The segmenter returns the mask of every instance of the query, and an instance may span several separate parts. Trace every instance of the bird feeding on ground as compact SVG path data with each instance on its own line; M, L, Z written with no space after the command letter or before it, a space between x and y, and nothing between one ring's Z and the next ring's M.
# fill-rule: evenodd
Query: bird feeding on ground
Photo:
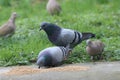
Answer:
M41 51L40 52L38 56L37 63L37 64L39 67L39 68L44 66L45 67L52 67L59 66L63 60L66 60L69 55L71 51L70 47L69 49L69 44L67 47L58 46L54 47L50 47L45 49Z
M48 12L52 15L59 15L61 11L61 8L59 4L56 0L49 0L46 7Z
M97 57L97 59L101 59L102 57L101 58L102 53L104 50L105 45L99 40L91 41L92 40L87 40L86 43L87 45L86 50L89 55L90 55L92 60L95 60L96 55Z
M11 15L11 16L7 22L5 24L0 27L0 37L7 37L12 36L15 32L16 27L15 22L15 20L17 16L16 12L13 12Z
M43 22L40 26L40 30L44 30L46 33L48 37L48 38L54 45L59 46L64 46L65 47L69 44L70 44L70 48L73 48L79 44L83 41L88 39L91 38L95 37L95 34L87 32L82 33L74 30L62 28L56 25L51 23Z

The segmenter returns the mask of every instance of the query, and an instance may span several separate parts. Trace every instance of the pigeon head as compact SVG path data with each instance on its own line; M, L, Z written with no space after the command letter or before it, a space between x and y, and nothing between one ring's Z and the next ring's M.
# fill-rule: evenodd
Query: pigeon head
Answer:
M41 56L43 57L38 58L37 63L37 65L39 65L38 69L39 68L41 67L44 66L45 61L45 57Z
M61 28L60 27L56 25L51 23L43 22L40 26L40 30L44 30L47 34L47 35L51 35L55 34L61 30Z
M39 68L44 66L47 67L48 67L52 65L52 58L50 54L45 54L41 56L40 56L37 61L37 65L39 65L38 69Z
M14 23L17 16L16 12L14 12L11 14L11 18L10 16L9 21Z
M92 42L89 38L87 41L86 39L86 44L88 45L92 44Z
M11 14L11 18L16 18L17 17L17 13L15 12L14 12Z
M91 33L82 33L82 40L86 40L92 38L96 37L95 36L95 34Z
M42 30L43 28L43 30L48 27L49 23L45 22L42 22L44 23L40 24L40 30Z

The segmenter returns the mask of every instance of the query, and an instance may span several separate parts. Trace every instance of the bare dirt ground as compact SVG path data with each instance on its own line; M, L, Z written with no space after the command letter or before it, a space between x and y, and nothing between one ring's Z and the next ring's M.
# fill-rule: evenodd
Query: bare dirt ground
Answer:
M71 80L120 80L120 61L116 62L103 62L87 63L82 63L66 65L63 65L59 67L51 68L47 69L43 68L42 69L38 69L36 65L26 66L21 66L5 67L0 67L0 80L68 80L66 79Z

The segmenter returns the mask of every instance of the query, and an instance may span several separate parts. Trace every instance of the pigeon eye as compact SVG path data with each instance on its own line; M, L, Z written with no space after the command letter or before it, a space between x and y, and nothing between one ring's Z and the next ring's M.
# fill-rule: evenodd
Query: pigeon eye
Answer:
M41 27L43 28L46 28L47 26L45 24Z
M45 23L43 26L44 27L46 27Z

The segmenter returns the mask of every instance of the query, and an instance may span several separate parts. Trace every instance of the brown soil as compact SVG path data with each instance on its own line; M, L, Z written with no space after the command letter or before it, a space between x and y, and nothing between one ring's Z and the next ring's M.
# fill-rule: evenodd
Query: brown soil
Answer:
M8 75L22 75L27 74L40 73L44 72L57 71L75 71L88 70L89 68L90 67L80 66L71 66L59 67L51 68L43 69L39 69L25 66L21 66L14 68L9 71L9 72L3 74Z

